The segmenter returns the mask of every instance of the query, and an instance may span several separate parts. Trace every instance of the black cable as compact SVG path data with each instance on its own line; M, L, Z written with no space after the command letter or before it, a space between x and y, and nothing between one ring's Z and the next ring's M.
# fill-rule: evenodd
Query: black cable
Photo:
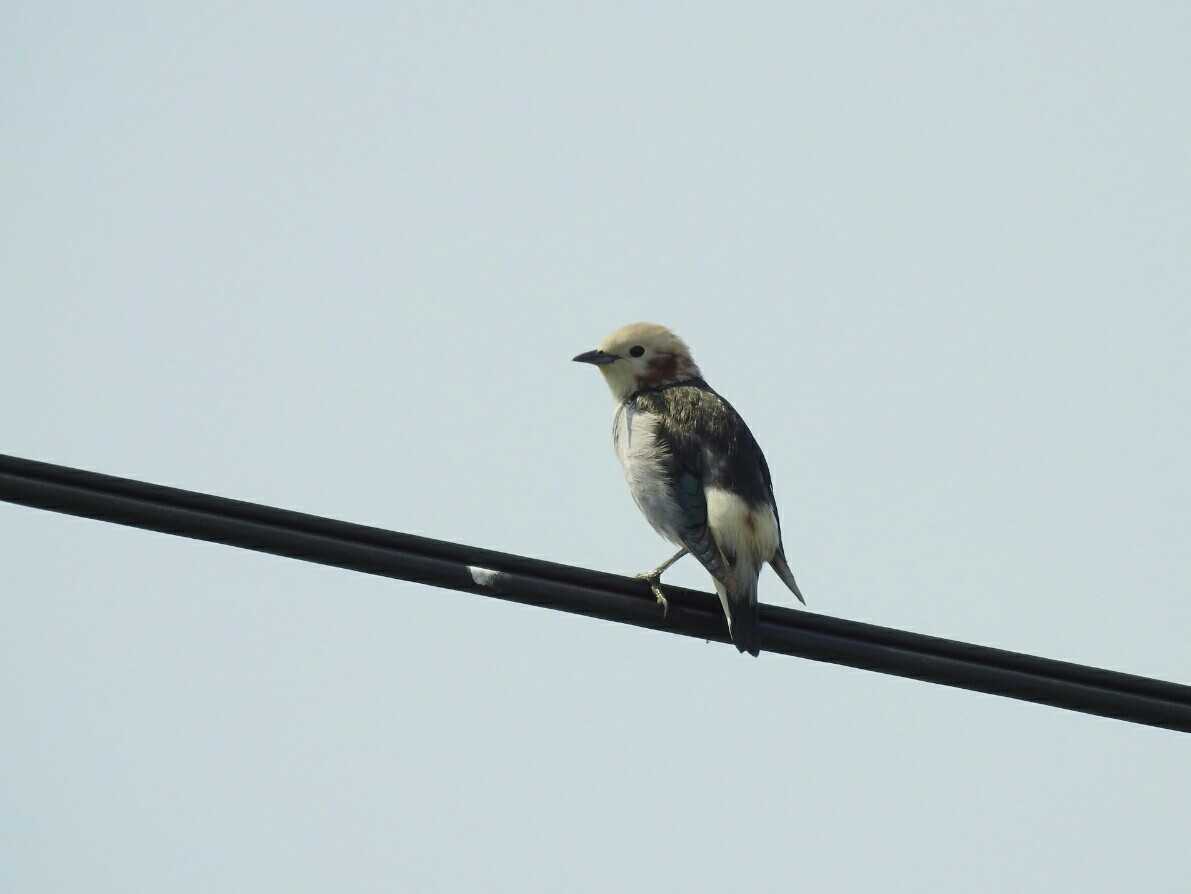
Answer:
M13 457L0 454L0 500L375 574L455 589L725 643L730 641L716 596L667 584L670 610L664 617L647 584L640 580L244 502ZM1034 702L1168 729L1191 732L1191 687L1163 681L768 605L761 608L761 649Z

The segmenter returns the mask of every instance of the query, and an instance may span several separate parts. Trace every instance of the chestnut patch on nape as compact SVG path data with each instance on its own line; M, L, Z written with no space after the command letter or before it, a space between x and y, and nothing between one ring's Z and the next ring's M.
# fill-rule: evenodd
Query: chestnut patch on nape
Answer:
M672 379L677 375L678 367L678 357L671 353L657 355L650 360L644 380L651 384L657 384Z

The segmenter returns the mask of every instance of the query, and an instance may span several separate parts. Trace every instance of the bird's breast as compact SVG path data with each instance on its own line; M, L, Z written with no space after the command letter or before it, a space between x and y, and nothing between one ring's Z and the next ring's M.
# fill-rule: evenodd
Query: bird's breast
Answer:
M681 508L673 494L668 468L671 456L668 450L658 437L658 417L654 414L637 411L631 405L622 405L614 418L613 441L632 497L651 525L665 537L676 542L681 525Z

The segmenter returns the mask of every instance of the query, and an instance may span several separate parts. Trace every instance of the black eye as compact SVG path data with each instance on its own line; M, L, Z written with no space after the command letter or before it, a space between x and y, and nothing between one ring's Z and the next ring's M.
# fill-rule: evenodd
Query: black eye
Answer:
M629 354L633 357L639 357L644 354L645 350L642 346L638 345L630 348Z

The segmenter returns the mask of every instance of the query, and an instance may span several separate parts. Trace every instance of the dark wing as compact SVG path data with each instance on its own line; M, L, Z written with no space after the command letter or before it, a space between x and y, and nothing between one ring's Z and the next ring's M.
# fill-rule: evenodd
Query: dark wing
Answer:
M756 624L749 624L747 612L741 617L734 581L726 565L734 561L733 557L724 555L713 538L708 523L704 478L706 473L702 450L697 448L697 438L681 437L663 418L654 434L670 448L672 493L680 510L681 523L677 533L683 545L703 566L717 583L716 588L733 642L743 651L758 654L753 639ZM749 631L747 643L739 638Z
M709 472L709 483L725 487L740 495L753 505L768 504L772 509L778 529L778 548L770 563L780 578L801 603L805 603L785 556L781 533L779 512L773 490L771 474L763 452L742 418L727 401L708 387L701 397L703 411L697 415L713 428L712 435L718 447Z
M658 420L654 435L665 450L672 494L679 509L678 536L682 544L705 568L717 580L724 584L729 578L724 557L714 540L708 525L705 489L707 478L705 435L691 420L696 416L691 411L699 396L699 389L691 386L670 387L663 392L642 393L635 398L637 411L655 414Z
M705 568L717 580L724 584L728 578L723 556L713 539L707 523L707 509L703 483L697 471L676 464L676 476L674 492L682 511L683 526L679 532L683 545Z
M744 422L727 402L702 382L667 389L660 397L666 408L659 415L659 434L664 438L673 463L673 490L685 523L681 538L688 550L696 556L717 582L716 589L727 621L732 641L740 651L758 654L757 574L741 576L730 572L737 558L717 545L708 524L705 490L710 487L724 488L755 506L767 500L755 456L760 454Z

